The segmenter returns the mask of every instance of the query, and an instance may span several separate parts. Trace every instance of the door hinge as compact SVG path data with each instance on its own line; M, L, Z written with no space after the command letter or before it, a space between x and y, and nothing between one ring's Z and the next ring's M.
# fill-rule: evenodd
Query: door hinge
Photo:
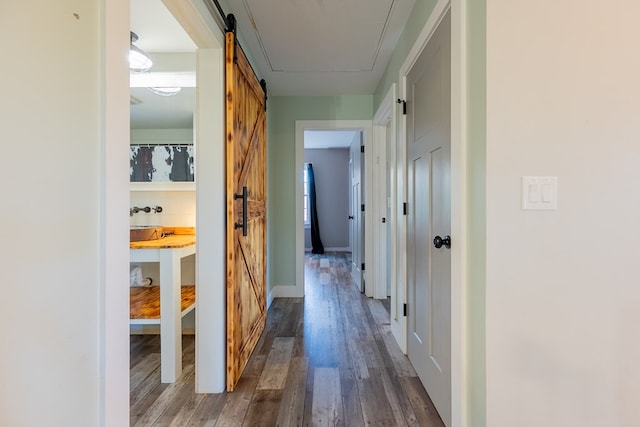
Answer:
M408 213L408 206L407 202L403 202L403 215L405 215L405 217Z
M363 153L365 152L365 146L360 146L360 152Z
M405 302L403 305L403 316L405 316L406 318L408 310L407 305Z
M361 266L361 271L365 271L365 263L362 263Z
M365 204L362 204L361 207L361 211L364 212L365 212Z
M397 99L397 103L402 105L403 116L407 114L407 102L405 100Z

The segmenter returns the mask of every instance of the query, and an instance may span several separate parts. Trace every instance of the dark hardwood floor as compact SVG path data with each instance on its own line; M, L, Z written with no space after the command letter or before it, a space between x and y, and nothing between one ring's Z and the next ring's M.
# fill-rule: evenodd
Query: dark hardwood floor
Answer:
M269 309L266 328L234 392L218 394L194 394L194 336L183 336L184 372L175 384L160 384L160 341L157 335L131 335L131 373L130 426L361 426L368 425L391 426L443 426L440 419L409 361L401 352L390 332L388 312L382 301L365 298L352 283L346 254L326 254L305 256L306 297L302 299L275 299Z

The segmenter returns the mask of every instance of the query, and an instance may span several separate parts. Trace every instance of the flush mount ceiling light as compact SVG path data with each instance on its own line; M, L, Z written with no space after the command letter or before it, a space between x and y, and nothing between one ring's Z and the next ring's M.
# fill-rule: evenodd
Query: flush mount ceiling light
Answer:
M138 40L138 36L134 32L130 32L130 43L129 60L130 70L134 72L145 72L149 70L153 64L151 60L147 54L143 51L134 45L133 43Z
M177 72L151 72L130 74L130 88L146 88L156 94L162 96L173 96L180 92L182 88L191 88L196 87L196 74L192 71L181 71Z
M179 93L182 89L181 87L148 87L147 89L156 94L162 96L173 96Z
M151 87L163 87L167 88L172 87L180 87L185 88L196 87L196 75L195 71L151 72L130 75L130 88Z

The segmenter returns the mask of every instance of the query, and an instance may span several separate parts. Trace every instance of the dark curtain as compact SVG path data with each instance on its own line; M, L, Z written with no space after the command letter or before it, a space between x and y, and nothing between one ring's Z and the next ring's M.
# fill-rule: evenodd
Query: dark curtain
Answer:
M315 179L312 165L310 162L307 166L308 189L309 203L310 227L312 246L312 253L317 254L324 254L324 248L321 241L317 213L317 207L315 183Z

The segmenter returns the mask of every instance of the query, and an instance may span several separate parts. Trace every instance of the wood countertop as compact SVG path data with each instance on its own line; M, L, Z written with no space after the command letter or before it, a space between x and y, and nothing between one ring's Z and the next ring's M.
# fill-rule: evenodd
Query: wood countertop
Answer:
M160 239L144 241L130 242L130 249L154 249L177 248L183 248L191 245L195 245L196 241L196 234L172 234Z

